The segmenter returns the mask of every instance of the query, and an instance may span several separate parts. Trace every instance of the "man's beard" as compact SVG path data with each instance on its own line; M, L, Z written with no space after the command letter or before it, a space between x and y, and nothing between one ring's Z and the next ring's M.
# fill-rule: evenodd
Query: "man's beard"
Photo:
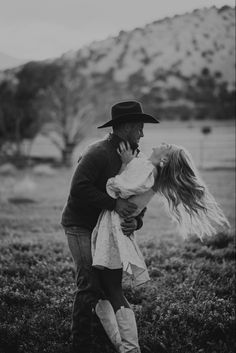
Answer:
M138 149L139 145L138 143L133 141L128 138L127 137L127 141L128 141L133 152Z

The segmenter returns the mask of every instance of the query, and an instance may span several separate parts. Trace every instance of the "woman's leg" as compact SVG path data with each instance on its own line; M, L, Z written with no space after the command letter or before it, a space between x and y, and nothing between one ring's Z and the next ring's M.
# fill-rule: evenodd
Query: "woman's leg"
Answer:
M121 339L123 352L126 353L140 353L140 349L138 341L138 335L136 322L134 313L130 307L130 306L122 291L122 269L111 270L109 269L100 270L100 276L99 274L101 284L106 295L111 303L115 313Z
M111 303L115 313L116 311L122 307L129 308L130 308L130 306L128 302L123 293L122 286L122 269L118 269L112 270L107 268L103 270L99 270L99 275L101 284L104 291L107 297Z
M111 285L112 289L110 289L110 285L107 284L111 281L110 273L108 276L104 276L104 271L102 270L95 269L99 278L101 285L106 296L106 299L100 299L95 307L95 311L101 322L109 338L115 347L117 352L121 353L125 353L123 346L115 313L114 308L114 304L116 308L116 306L125 302L121 299L119 294L113 297L113 291L114 293L113 287L118 289L118 292L122 294L122 291L120 278L122 278L122 270L115 273L115 281L112 277L112 283L115 282L115 286Z

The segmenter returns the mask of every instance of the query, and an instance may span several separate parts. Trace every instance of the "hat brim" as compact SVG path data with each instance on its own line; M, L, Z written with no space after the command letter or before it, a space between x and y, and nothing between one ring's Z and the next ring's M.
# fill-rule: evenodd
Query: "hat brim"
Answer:
M153 123L159 123L159 120L152 116L144 113L133 113L128 114L124 114L115 118L100 126L98 126L98 129L118 125L123 123L134 122Z

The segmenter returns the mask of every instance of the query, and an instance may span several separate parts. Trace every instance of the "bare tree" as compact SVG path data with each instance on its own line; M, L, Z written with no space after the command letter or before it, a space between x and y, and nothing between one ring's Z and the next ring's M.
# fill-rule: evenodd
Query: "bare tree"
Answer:
M52 142L61 152L61 161L63 165L70 166L71 162L72 154L75 148L82 140L86 135L92 123L94 118L92 114L92 110L93 106L89 100L89 91L87 81L84 77L77 77L73 70L63 69L62 73L51 87L44 91L40 91L40 108L41 115L49 121L43 126L42 133L49 138Z

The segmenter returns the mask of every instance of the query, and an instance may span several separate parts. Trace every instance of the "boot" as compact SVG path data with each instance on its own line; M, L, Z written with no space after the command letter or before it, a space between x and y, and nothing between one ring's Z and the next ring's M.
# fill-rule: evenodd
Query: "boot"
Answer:
M116 316L114 312L113 308L108 300L102 300L100 299L97 304L95 308L95 311L101 322L107 335L112 343L116 349L118 353L124 353L123 345L122 343L120 334L116 319Z
M124 349L124 353L141 353L138 341L138 335L135 317L134 312L129 308L121 307L116 313L116 317L120 333L121 339Z

